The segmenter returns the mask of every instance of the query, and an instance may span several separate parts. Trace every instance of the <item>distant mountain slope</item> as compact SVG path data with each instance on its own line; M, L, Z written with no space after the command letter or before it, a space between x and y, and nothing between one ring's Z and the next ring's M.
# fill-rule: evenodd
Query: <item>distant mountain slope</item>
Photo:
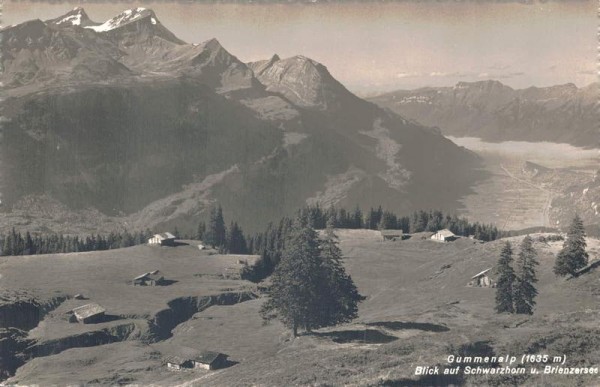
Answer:
M586 147L600 147L600 84L596 83L582 88L569 84L542 88L532 87L520 90L515 90L497 81L461 82L453 87L425 88L407 91L397 91L370 98L370 101L424 124L439 127L444 134L456 136L471 136L494 142L512 140L561 142Z
M268 91L278 93L284 96L297 106L322 110L336 110L342 108L345 102L359 100L340 83L331 76L326 67L312 59L300 56L284 59L274 56L268 61L255 64L255 74Z
M4 29L2 47L4 72L0 76L7 98L0 105L4 123L0 157L0 192L5 211L27 195L48 195L76 209L94 207L138 227L192 227L213 203L223 204L227 218L235 218L248 228L258 227L309 202L367 207L381 204L394 211L429 208L453 209L478 175L479 160L475 155L444 138L439 132L399 117L353 95L329 73L325 66L302 55L284 59L275 56L265 61L245 64L212 39L200 44L186 44L167 30L152 10L141 8L129 9L103 23L93 22L80 7L62 16L45 22L37 20Z

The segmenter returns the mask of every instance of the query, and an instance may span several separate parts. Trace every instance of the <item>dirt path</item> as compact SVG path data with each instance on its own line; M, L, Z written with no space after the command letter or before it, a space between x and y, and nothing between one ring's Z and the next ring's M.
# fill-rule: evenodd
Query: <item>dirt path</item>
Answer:
M512 173L502 164L500 164L500 167L507 176L516 181L523 184L541 191L548 195L542 210L542 222L544 227L550 227L550 213L551 205L554 193L552 191L540 186L534 184L524 179L520 178L516 176Z
M201 381L205 379L207 379L222 372L222 370L218 370L220 371L213 371L204 375L186 382L176 385L176 387L189 387L198 386L202 385Z

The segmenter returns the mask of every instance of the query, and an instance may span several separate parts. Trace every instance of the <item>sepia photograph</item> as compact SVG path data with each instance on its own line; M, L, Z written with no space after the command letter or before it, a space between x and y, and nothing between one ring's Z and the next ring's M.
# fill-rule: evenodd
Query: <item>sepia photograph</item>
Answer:
M0 0L0 386L176 386L180 387L395 386L600 386L600 2L585 0Z

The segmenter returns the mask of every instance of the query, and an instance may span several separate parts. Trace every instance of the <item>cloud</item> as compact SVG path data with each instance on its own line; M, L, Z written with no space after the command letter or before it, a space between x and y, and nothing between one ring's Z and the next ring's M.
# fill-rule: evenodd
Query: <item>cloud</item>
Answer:
M492 73L484 72L477 75L478 78L497 79L507 79L522 76L526 74L523 72L519 72L497 73Z
M422 76L423 75L417 72L401 72L396 74L396 78L413 78Z
M505 79L519 77L525 75L525 73L516 71L510 72L493 71L491 72L486 71L482 72L462 72L456 71L452 72L442 71L433 71L426 73L404 71L406 72L400 72L395 75L397 79L420 78L458 78L462 79L466 78L473 79Z
M458 73L451 73L435 71L429 74L430 77L445 77L454 76Z
M580 70L582 71L578 71L577 74L582 75L600 75L600 70Z

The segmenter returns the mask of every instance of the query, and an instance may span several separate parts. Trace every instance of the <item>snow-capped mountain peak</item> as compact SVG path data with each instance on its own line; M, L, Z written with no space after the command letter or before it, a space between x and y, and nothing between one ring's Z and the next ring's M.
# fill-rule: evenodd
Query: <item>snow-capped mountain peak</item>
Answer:
M84 28L92 29L97 32L104 32L112 30L132 22L148 17L150 18L150 22L155 26L158 22L154 13L152 10L141 7L133 9L129 9L124 11L118 15L107 21L102 24L95 26L88 26Z
M91 21L85 11L82 7L76 7L66 14L62 16L49 21L51 24L62 27L69 26L76 26L87 27L96 24Z

